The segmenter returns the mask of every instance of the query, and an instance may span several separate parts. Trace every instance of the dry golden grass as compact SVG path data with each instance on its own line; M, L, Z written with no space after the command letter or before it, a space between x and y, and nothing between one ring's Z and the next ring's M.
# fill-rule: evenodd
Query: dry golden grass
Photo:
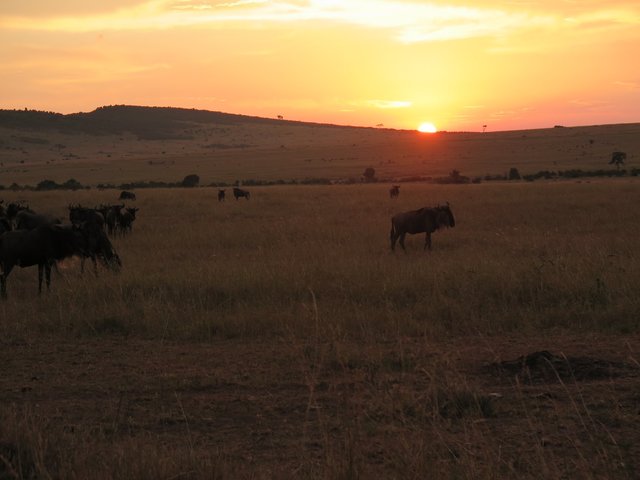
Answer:
M285 333L308 334L312 295L317 301L323 328L351 337L385 338L389 335L424 335L438 339L476 331L488 334L548 328L631 331L637 327L637 288L640 279L635 247L640 231L640 214L630 207L640 200L638 182L623 180L598 183L568 183L464 186L404 185L398 202L389 200L385 186L268 187L252 189L252 200L216 202L214 189L139 191L139 218L130 237L114 240L125 267L119 277L104 273L98 278L80 277L76 267L53 279L53 293L37 302L24 301L33 297L35 270L15 271L9 279L10 300L1 306L18 330L55 331L63 318L66 328L80 334L91 334L106 325L143 336L191 339L221 335L258 337ZM390 253L388 235L392 213L449 200L459 224L453 229L435 233L433 252L423 252L424 236L407 237L408 253ZM89 205L115 199L116 191L14 195L28 200L34 209L63 216L70 201Z
M80 275L78 264L66 263L52 279L52 291L38 299L35 268L14 271L8 279L9 298L0 304L1 369L0 478L612 478L634 478L639 453L638 290L640 283L638 181L624 180L446 186L403 184L399 200L391 201L385 185L253 188L251 200L217 202L214 189L138 191L140 210L131 236L113 240L125 266L120 274ZM560 375L542 380L491 373L485 365L539 350L618 362L605 377ZM434 235L432 252L423 252L423 236L408 236L406 252L390 253L388 237L392 213L449 200L458 225ZM25 199L36 210L65 216L67 203L97 204L116 201L118 191L45 192L4 192L4 200Z

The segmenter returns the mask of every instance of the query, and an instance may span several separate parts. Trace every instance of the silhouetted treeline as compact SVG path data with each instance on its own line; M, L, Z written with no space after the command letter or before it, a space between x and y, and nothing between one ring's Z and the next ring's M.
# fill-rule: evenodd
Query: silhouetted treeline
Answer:
M522 178L528 181L532 181L540 179L555 179L562 178L567 179L587 177L613 177L636 176L640 175L640 168L633 168L628 172L625 170L609 169L587 170L575 169L554 171L544 170L538 172L534 174L523 175Z

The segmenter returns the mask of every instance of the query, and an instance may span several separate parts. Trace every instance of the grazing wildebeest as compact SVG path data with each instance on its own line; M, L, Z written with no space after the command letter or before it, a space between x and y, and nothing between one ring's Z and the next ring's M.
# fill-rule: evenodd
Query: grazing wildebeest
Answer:
M399 195L400 186L398 185L393 185L391 189L389 191L390 198L392 198L393 199L398 197Z
M132 229L132 225L136 217L136 213L139 209L136 207L129 207L120 215L119 222L119 227L122 235L129 233L131 233Z
M121 262L119 257L108 238L103 228L95 223L87 222L74 227L82 233L82 237L79 241L80 248L74 253L81 258L81 272L84 272L84 260L89 257L92 261L95 275L98 275L97 260L99 259L106 266L115 271L119 270L121 266Z
M236 200L237 200L242 197L246 198L248 200L250 197L250 192L236 187L233 188L233 193Z
M100 228L104 228L105 219L102 212L95 208L87 208L80 205L74 206L69 204L69 219L73 225L79 225L85 222L97 224Z
M136 200L136 196L134 192L126 191L122 191L119 197L120 200Z
M41 294L43 273L45 274L47 289L50 289L50 283L51 267L55 262L75 255L86 256L92 251L93 255L112 268L119 268L120 261L112 247L109 250L110 243L106 244L104 240L108 241L103 231L94 225L78 227L74 226L50 225L43 225L31 230L15 230L0 235L0 264L2 271L0 278L0 295L6 299L6 282L7 278L15 266L25 267L38 265L38 290ZM102 234L101 239L98 232Z
M225 189L219 189L218 192L218 201L225 201Z
M433 208L426 207L417 210L400 213L392 217L391 223L392 223L390 235L391 247L393 252L395 249L395 244L398 239L402 249L406 251L404 243L405 235L408 234L426 233L424 249L431 249L431 234L440 228L445 227L455 227L455 220L452 212L448 204L441 206L439 205Z

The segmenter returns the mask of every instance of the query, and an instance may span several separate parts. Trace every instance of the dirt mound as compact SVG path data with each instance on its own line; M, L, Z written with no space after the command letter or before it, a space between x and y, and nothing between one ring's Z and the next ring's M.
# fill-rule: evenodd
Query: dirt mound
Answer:
M636 376L640 373L640 369L634 365L625 362L605 360L586 356L572 356L556 355L548 351L544 350L528 354L511 361L496 362L489 364L486 368L491 374L503 377L517 377L520 382L527 383L545 383L561 381L585 381L623 377Z

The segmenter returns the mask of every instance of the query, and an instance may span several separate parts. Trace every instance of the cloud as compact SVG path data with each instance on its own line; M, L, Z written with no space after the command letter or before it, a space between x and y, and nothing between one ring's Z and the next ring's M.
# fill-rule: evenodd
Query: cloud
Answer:
M363 103L367 106L372 107L380 109L389 109L408 108L412 106L412 102L408 101L386 100L368 100Z
M546 21L521 14L493 9L447 5L432 3L415 3L408 1L376 0L234 0L219 2L200 0L148 0L144 3L126 6L111 12L80 15L51 16L43 19L37 19L27 16L0 16L0 28L15 29L61 31L76 31L154 29L210 24L266 22L279 23L312 21L345 24L366 28L387 30L392 37L404 43L410 43L498 34L510 29Z
M630 91L635 91L640 90L640 81L616 81L615 80L614 85L618 86L623 87L623 89Z
M640 10L632 3L605 4L574 11L562 11L562 7L536 7L527 2L504 2L502 8L482 6L479 2L468 2L468 6L438 2L425 2L385 0L186 0L143 0L134 6L128 3L114 11L80 15L51 16L46 18L0 14L0 28L11 29L62 31L76 31L154 29L176 28L199 25L215 25L251 23L276 24L299 22L314 22L335 23L385 31L389 37L406 44L492 36L498 37L522 30L543 28L552 29L598 29L640 25Z

